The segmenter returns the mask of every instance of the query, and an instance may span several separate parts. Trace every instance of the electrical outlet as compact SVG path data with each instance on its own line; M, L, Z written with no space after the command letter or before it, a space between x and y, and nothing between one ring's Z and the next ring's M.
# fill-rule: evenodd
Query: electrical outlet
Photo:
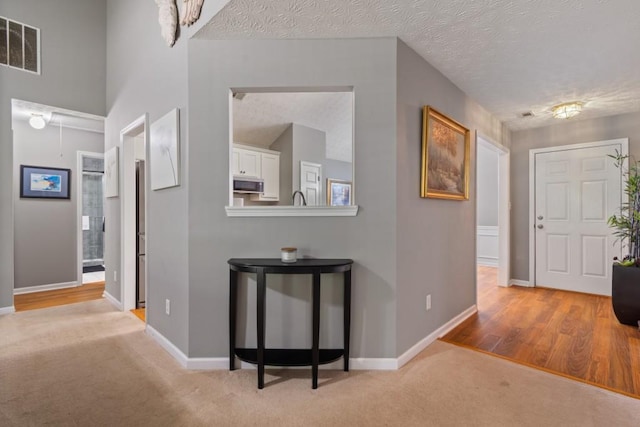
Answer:
M113 273L113 278L114 282L117 282L117 271L114 270Z
M165 309L166 315L170 315L170 301L171 300L167 299L165 301Z
M431 296L429 293L426 297L426 309L427 311L431 309Z

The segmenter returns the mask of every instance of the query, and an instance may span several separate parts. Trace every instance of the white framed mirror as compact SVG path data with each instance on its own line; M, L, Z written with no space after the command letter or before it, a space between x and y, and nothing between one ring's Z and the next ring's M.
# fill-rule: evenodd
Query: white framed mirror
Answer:
M226 209L229 216L350 216L356 214L353 159L354 147L354 91L350 88L293 89L289 88L232 88L230 95L229 204Z

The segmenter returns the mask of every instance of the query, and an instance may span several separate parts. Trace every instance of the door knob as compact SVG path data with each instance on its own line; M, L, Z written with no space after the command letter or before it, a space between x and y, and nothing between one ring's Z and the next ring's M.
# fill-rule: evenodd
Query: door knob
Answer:
M538 224L537 227L539 229L543 229L544 226L542 224Z
M543 218L542 214L541 216L540 214L537 218L538 220L542 220Z

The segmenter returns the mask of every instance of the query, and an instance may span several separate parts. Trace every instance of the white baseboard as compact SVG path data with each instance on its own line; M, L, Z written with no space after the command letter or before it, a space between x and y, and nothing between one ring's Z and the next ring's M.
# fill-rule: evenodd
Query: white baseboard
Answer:
M2 315L11 314L15 312L15 307L13 306L10 306L6 307L0 307L0 315Z
M184 368L191 370L223 370L229 368L229 357L209 358L200 358L198 357L190 358L186 355L176 346L159 332L151 326L147 324L146 327L146 333L150 336Z
M473 305L427 336L408 350L398 358L349 358L350 370L395 370L399 369L433 342L453 329L469 317L477 312L477 306ZM165 337L151 326L147 324L146 333L150 336L184 368L192 370L223 370L229 368L229 357L224 357L200 358L201 357L190 358ZM321 365L319 369L343 369L343 361L337 361L329 364ZM240 361L235 365L242 369L255 369L255 365Z
M510 279L509 281L509 285L513 285L525 287L535 287L531 285L529 281L520 280L516 279Z
M186 355L170 341L151 326L147 324L146 328L146 332L184 368L192 370L223 370L229 368L229 357L224 357L201 358L199 357L190 358ZM350 358L350 369L357 370L393 370L397 369L397 360L392 358ZM319 369L343 369L343 361L337 361L330 364L321 365ZM235 365L241 369L255 369L255 365L241 361L237 361Z
M217 358L187 358L186 368L192 370L223 370L229 368L229 357L219 357ZM256 365L246 364L250 366L254 366Z
M478 256L477 259L477 265L482 266L493 267L497 267L499 266L499 262L498 258Z
M52 290L68 288L80 286L76 280L71 282L66 282L50 284L34 286L28 287L14 288L13 293L15 295L25 294Z
M121 311L123 310L122 303L119 301L105 290L103 293L103 297L109 301L117 310Z
M477 306L473 305L424 338L409 349L399 357L398 356L396 367L392 369L399 369L411 360L429 345L439 338L445 335L461 323L471 316L477 313Z
M146 327L145 332L151 337L164 349L173 357L174 357L183 368L187 368L188 357L177 347L170 341L160 333L147 323ZM228 367L228 361L227 364Z

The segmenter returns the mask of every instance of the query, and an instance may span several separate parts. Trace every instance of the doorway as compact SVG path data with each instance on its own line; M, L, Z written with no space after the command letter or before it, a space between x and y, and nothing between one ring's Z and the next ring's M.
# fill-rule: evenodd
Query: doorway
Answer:
M147 276L146 243L148 235L146 226L147 198L148 168L144 168L148 143L148 115L145 114L120 131L120 144L122 155L121 241L121 285L122 307L124 311L137 310L143 310L148 302L148 285L145 280ZM134 313L142 318L140 311Z
M104 155L99 153L77 151L77 183L78 195L77 206L78 228L78 283L83 284L101 282L105 282L104 250Z
M607 223L608 218L619 211L622 200L622 174L615 166L614 160L609 157L617 152L624 154L628 153L628 139L613 140L540 149L530 151L530 217L531 225L530 240L532 244L530 272L532 285L579 292L611 296L610 264L614 256L620 256L620 249L616 244L616 239Z
M323 200L322 193L322 165L305 161L300 161L300 190L304 195L307 206L317 206L321 204Z
M16 310L35 309L101 298L104 288L104 281L98 278L89 285L83 285L82 268L84 259L82 241L83 229L82 212L83 190L82 178L84 169L77 153L100 157L104 149L104 117L16 99L11 99L11 118L13 153L13 186L15 190L13 200L14 219L13 223L14 239L14 305ZM90 265L102 266L101 204L102 195L92 193L96 186L88 186L84 199L93 198L96 209L84 226L95 231L92 241L95 250L89 254ZM99 188L100 178L96 176Z
M495 276L495 280L488 281L503 287L509 286L510 266L510 202L509 194L510 154L508 149L476 133L476 165L477 201L476 208L477 224L476 249L477 257L476 262L478 268L484 269L484 274ZM487 282L478 277L476 283L478 292L478 284Z

